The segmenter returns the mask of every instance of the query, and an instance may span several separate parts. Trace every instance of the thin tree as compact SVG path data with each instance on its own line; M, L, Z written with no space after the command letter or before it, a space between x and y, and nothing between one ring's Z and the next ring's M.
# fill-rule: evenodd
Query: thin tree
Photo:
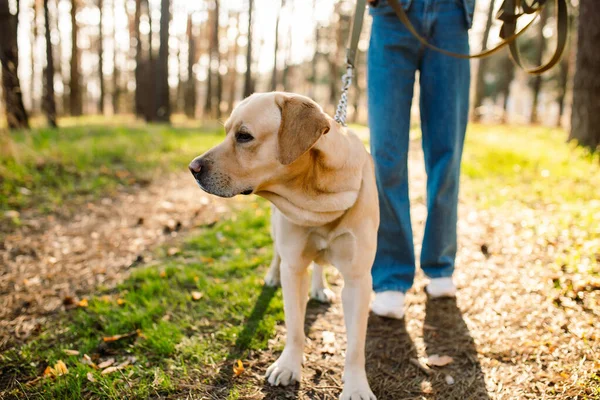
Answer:
M194 32L194 29L191 12L188 16L187 25L188 49L187 77L187 81L185 86L184 103L184 110L187 117L191 118L195 118L196 102L196 80L193 69L196 62L196 40Z
M144 114L143 109L142 93L143 77L142 71L143 69L143 64L142 45L140 27L141 12L142 0L136 0L135 2L134 23L133 31L135 46L135 64L136 66L134 74L136 85L134 96L134 109L136 116L140 117Z
M503 106L502 123L506 123L508 119L508 107L510 95L510 87L515 75L515 68L514 64L508 55L506 51L505 51L500 55L498 63L501 65L498 70L501 71L500 81L498 85L498 92L502 95L503 101Z
M540 20L538 24L537 40L537 44L539 51L537 55L536 65L541 65L546 47L546 40L544 36L544 30L548 17L548 7L545 7L540 14ZM532 110L530 118L530 123L539 123L538 112L539 97L543 81L541 75L537 75L533 78L532 87L533 97Z
M572 82L572 76L575 68L576 56L576 19L574 15L570 13L569 18L570 43L567 49L567 54L564 55L558 66L557 88L558 88L557 98L556 98L559 108L558 116L556 124L557 128L561 126L566 107L566 99L569 83Z
M292 61L292 52L293 46L292 39L293 41L292 30L292 24L289 24L288 27L287 38L288 36L287 48L287 52L284 59L284 64L282 73L281 82L283 89L287 91L290 90L288 83L290 68ZM293 2L289 5L293 8ZM293 15L293 10L289 13Z
M279 31L280 19L282 10L285 6L285 0L281 0L280 6L277 15L274 35L275 35L273 62L273 67L271 79L271 91L275 91L277 88L277 63L278 55L279 35Z
M216 117L218 120L221 116L221 109L223 86L223 78L221 74L221 69L220 42L219 44L220 32L219 20L220 14L220 0L215 0L215 13L214 28L213 32L215 45L214 47L216 66L216 75L217 79L216 84L217 84L216 91Z
M580 9L579 18L576 67L575 71L573 91L573 100L571 122L571 129L569 140L576 140L579 144L587 147L594 151L600 146L600 89L600 52L598 52L598 45L600 41L600 2L596 0L581 0L579 4Z
M236 28L236 34L233 45L229 50L229 85L228 113L229 111L230 113L233 109L236 97L238 72L237 69L237 59L239 47L238 43L240 36L239 24L240 20L240 13L237 13L235 26Z
M217 118L220 118L220 94L222 85L219 70L220 61L219 40L219 0L214 0L214 9L210 16L210 20L213 24L209 28L210 32L209 47L209 61L206 85L207 85L204 110L206 114L213 114L213 110L215 107L215 102L216 100ZM216 94L217 99L214 98ZM215 83L217 87L214 87Z
M309 97L314 98L316 93L317 79L317 66L319 54L320 46L319 24L316 17L317 4L317 0L313 0L312 8L313 12L312 18L313 18L315 24L314 41L314 51L313 56L311 62L311 73L309 93Z
M253 4L253 0L249 0L248 19L247 42L246 62L246 66L244 86L244 97L247 97L251 95L254 89L253 88L252 73L251 69L252 63L252 18Z
M100 115L104 113L105 93L104 75L103 68L103 55L104 51L103 44L103 0L98 0L99 17L98 32L98 74L100 89L100 93L98 105Z
M44 100L44 104L43 108L50 126L54 128L57 128L56 115L56 108L54 86L54 64L51 39L49 17L48 0L43 0L45 35L47 64L45 70Z
M485 58L480 59L475 82L475 95L473 103L473 120L478 122L481 118L481 113L477 111L482 105L485 93L485 83L484 79L488 64L488 59ZM495 0L490 0L487 17L486 25L482 39L481 49L483 51L488 48L488 42L494 16L493 13L495 5Z
M71 0L71 13L70 11L72 31L71 32L71 49L70 72L70 91L69 102L70 114L74 116L80 116L82 113L82 100L81 85L80 62L80 56L78 44L79 29L76 18L78 9L78 0Z
M112 9L113 36L113 80L112 84L113 94L112 92L113 97L112 101L113 109L113 114L119 114L119 103L121 91L120 92L119 79L120 77L118 65L118 47L117 28L116 24L117 6L117 1L113 0Z
M156 93L155 89L156 73L156 64L154 58L154 47L153 43L154 31L152 27L152 11L149 0L144 0L146 11L148 18L148 56L146 60L144 60L142 73L143 77L142 82L140 86L141 96L143 102L144 114L144 118L147 122L154 121L156 114Z
M168 79L168 64L169 50L168 46L169 36L170 12L170 0L161 0L160 36L159 52L156 64L156 80L154 96L155 109L153 119L160 122L170 122L170 97Z
M36 81L35 71L36 59L36 51L30 51L31 61L31 67L30 90L31 108L30 110L33 115L34 109L36 109L35 86L34 82ZM38 35L38 28L37 19L38 13L37 8L37 1L34 1L32 6L33 12L32 27L32 31L31 50L35 49Z
M0 62L2 65L2 85L8 125L10 129L25 128L29 128L28 116L23 103L22 94L18 73L18 57L17 34L18 13L15 17L10 13L8 0L0 0Z

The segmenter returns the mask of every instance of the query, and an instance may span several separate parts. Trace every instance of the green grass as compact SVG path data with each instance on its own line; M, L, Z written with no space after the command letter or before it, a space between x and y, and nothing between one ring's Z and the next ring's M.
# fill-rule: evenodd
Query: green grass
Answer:
M251 349L265 349L277 323L283 320L281 293L262 286L262 276L272 255L268 224L268 205L263 201L250 204L243 202L243 207L228 220L206 229L198 236L185 242L177 256L163 258L159 264L137 269L120 287L108 292L100 292L90 299L88 307L76 309L60 322L55 330L48 330L30 344L11 350L0 356L3 375L18 375L23 386L16 386L7 395L18 397L26 395L35 398L67 399L98 396L111 399L140 398L171 393L179 382L203 376L215 363L242 358ZM138 361L122 370L105 376L79 361L84 353L88 355L110 353L119 362L129 356L135 356ZM70 370L68 374L54 378L47 378L30 387L22 382L39 376L47 365L52 365L62 359ZM103 343L103 337L133 332L139 329L142 334L110 343ZM67 356L65 349L80 350L80 356ZM203 293L199 301L191 300L193 291ZM96 382L88 381L87 372L91 372ZM116 299L123 299L124 303L119 305Z
M165 171L182 168L195 156L222 140L222 134L215 129L201 129L190 127L173 127L157 125L134 125L130 127L100 124L93 120L79 120L80 125L73 125L66 121L60 129L39 128L28 131L9 132L9 137L0 133L0 212L8 210L20 210L34 207L41 211L51 211L63 204L76 203L78 199L86 195L97 195L101 193L109 193L119 187L148 182Z
M511 211L531 210L534 216L522 222L522 228L530 229L537 239L561 248L560 255L555 259L554 267L567 273L600 275L600 234L600 156L566 142L566 133L561 129L525 126L498 126L472 125L468 130L462 166L462 197L476 200L477 209L502 208Z
M500 126L472 125L468 130L462 166L462 172L466 185L467 195L473 195L484 205L500 205L508 201L518 201L530 206L534 206L539 203L556 203L576 205L583 205L598 199L597 189L600 184L600 156L591 155L585 150L566 143L566 133L560 129L525 126Z

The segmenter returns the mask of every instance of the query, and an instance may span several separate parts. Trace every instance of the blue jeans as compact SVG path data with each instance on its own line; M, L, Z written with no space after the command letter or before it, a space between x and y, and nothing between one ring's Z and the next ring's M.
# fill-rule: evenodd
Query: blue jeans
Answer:
M378 249L372 271L374 292L391 290L405 292L412 286L415 272L415 255L411 223L407 166L409 142L410 114L416 70L420 71L420 105L422 140L427 178L427 218L420 261L424 273L430 278L449 277L453 274L457 243L456 229L460 167L463 145L468 118L470 74L469 61L450 57L430 50L421 45L402 24L385 0L380 0L377 6L370 9L373 20L368 57L368 100L371 152L374 159L380 206L381 221L378 236ZM471 22L474 0L402 0L407 14L418 32L434 45L454 52L469 53L468 32Z

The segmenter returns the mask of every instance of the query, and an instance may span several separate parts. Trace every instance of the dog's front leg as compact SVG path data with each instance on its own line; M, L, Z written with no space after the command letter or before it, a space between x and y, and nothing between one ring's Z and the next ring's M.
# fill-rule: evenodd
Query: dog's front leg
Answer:
M342 299L347 336L347 347L343 380L344 384L342 393L340 397L341 400L372 400L376 399L369 386L365 368L365 346L372 278L369 270L362 268L365 273L355 274L360 267L355 265L345 271L342 267L341 271L344 277L344 288L342 292Z
M304 338L304 321L306 308L309 278L307 272L308 263L300 265L290 265L283 259L280 267L281 281L284 303L285 319L287 334L285 347L278 360L269 367L266 373L269 384L277 386L279 385L286 386L296 381L300 383L303 356Z

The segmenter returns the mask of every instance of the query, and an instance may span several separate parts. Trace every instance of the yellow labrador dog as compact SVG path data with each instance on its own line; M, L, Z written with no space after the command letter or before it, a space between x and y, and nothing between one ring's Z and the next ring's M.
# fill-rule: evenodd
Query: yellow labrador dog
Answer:
M304 325L309 280L308 267L314 261L311 295L324 302L332 296L323 279L321 265L331 263L340 271L344 279L342 298L348 339L341 399L376 399L368 384L365 368L365 343L371 288L371 267L375 256L377 231L379 223L379 207L372 160L360 139L353 133L333 120L311 99L290 93L272 92L252 95L241 102L234 110L225 124L226 138L222 143L192 161L188 167L201 188L208 193L223 197L232 197L239 194L257 194L272 202L272 234L274 242L274 257L265 279L267 285L282 285L287 333L286 345L279 359L268 368L266 375L270 384L286 386L300 380L305 336Z

